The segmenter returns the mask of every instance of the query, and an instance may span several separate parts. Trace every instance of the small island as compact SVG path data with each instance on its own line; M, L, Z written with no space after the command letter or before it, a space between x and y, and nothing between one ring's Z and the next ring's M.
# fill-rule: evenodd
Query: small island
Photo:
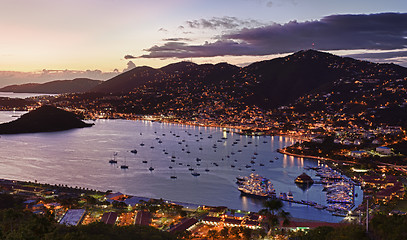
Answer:
M311 177L306 174L307 173L302 173L302 174L298 176L295 180L295 183L298 184L313 184L314 182Z
M91 127L93 124L86 123L81 120L75 113L70 112L48 105L44 105L30 112L23 115L18 119L7 123L0 124L0 134L9 134L28 133L49 132L62 131L77 128Z

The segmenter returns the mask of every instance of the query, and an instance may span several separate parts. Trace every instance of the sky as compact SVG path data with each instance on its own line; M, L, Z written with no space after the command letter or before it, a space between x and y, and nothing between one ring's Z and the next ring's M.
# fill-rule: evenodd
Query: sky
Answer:
M158 68L173 62L188 60L198 63L209 63L226 62L241 66L247 65L251 62L283 56L304 49L313 49L375 62L392 62L407 67L407 0L401 0L212 0L57 0L0 0L0 86L32 82L41 82L59 79L72 79L76 77L87 77L104 80L137 66L145 65Z

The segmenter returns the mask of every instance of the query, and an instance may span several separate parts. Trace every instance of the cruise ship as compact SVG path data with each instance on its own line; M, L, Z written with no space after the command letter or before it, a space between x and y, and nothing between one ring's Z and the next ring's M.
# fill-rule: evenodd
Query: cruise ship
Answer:
M270 180L261 176L257 174L252 173L247 177L238 177L237 179L238 189L241 193L242 195L246 195L254 197L265 198L275 198L276 196L275 190Z

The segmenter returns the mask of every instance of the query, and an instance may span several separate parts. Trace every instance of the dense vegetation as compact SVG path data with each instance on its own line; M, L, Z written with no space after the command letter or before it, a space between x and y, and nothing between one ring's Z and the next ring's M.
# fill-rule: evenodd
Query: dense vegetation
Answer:
M0 239L9 240L23 240L27 239L34 240L40 239L49 240L68 240L72 239L79 240L107 240L114 239L145 240L176 239L176 236L165 232L162 232L152 227L148 227L135 225L126 227L120 227L108 225L101 223L96 223L87 225L75 226L67 226L58 224L53 220L51 215L40 216L22 209L22 199L6 194L0 194Z

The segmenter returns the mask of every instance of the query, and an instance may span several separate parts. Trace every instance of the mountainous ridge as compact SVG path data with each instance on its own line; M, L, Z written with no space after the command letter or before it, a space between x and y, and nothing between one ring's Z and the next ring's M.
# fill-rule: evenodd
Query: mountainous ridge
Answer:
M31 83L16 85L11 85L1 88L0 87L0 92L6 92L27 93L37 93L56 94L71 93L86 92L98 85L104 82L99 80L94 80L86 78L77 78L72 80L56 80L44 83Z
M86 93L49 98L49 102L57 106L84 110L89 114L89 118L101 117L100 112L107 118L114 117L149 115L166 116L187 121L216 122L221 125L258 124L260 120L265 126L272 117L276 121L285 122L289 117L293 121L302 116L312 119L314 114L334 116L347 115L344 119L355 119L362 115L365 120L402 125L400 121L407 120L407 116L396 117L406 109L407 68L391 64L381 64L362 61L313 50L305 50L283 57L254 63L246 67L239 67L225 63L213 64L198 64L190 62L179 62L157 69L149 67L138 67L108 80ZM376 119L371 118L376 115Z
M149 67L138 67L117 76L95 87L90 91L110 93L130 92L139 87L143 86L160 88L160 86L165 86L170 87L168 83L177 84L181 82L193 84L200 81L202 86L206 83L213 82L211 83L225 84L225 80L230 85L236 83L241 84L246 82L245 90L253 93L245 99L245 102L258 105L263 108L269 109L291 103L300 97L309 93L326 89L331 88L334 83L340 79L347 78L358 75L354 71L357 67L363 67L362 72L378 64L333 55L333 54L321 52L315 50L302 50L286 57L277 58L253 63L246 67L239 67L225 63L214 64L197 64L190 62L182 62L170 64L161 68L156 69ZM396 65L387 64L382 66L398 69L398 71L407 73L407 69Z

